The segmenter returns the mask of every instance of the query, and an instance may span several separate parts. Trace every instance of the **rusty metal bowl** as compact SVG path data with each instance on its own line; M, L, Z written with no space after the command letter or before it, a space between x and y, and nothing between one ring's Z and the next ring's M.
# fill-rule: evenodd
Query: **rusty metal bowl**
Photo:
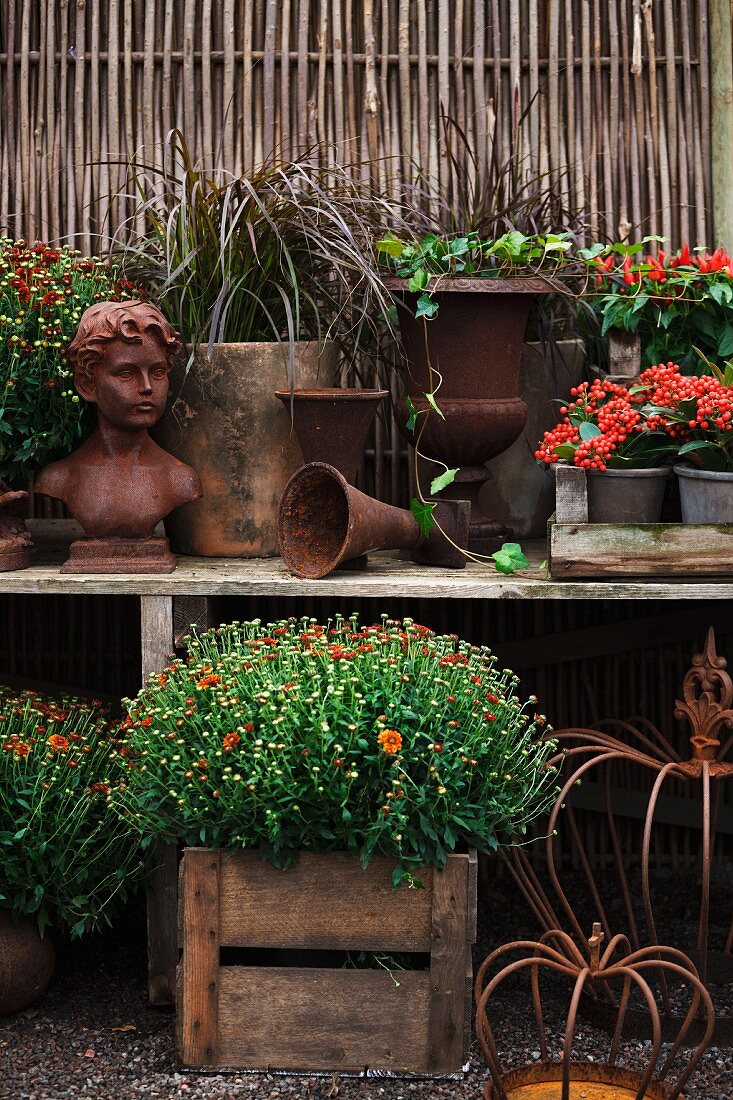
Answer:
M637 1100L639 1089L643 1083L643 1075L636 1071L617 1066L596 1063L588 1064L571 1063L569 1087L567 1100ZM507 1072L500 1081L507 1100L562 1100L563 1063L546 1063L523 1067ZM669 1100L673 1090L658 1082L651 1082L646 1087L643 1095L648 1100ZM500 1094L490 1079L484 1088L484 1100L501 1100ZM683 1100L683 1094L678 1094L679 1100Z

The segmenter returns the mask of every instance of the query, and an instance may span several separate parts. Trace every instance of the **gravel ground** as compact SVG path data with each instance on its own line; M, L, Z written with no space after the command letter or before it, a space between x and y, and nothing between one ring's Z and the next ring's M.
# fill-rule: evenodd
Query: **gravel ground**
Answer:
M258 1075L205 1075L175 1071L172 1011L149 1008L146 997L145 970L145 928L141 909L134 909L120 928L88 943L59 946L56 976L49 991L36 1005L17 1017L0 1019L0 1100L56 1100L73 1097L115 1100L186 1097L190 1100L213 1098L338 1098L342 1100L425 1100L438 1097L480 1099L487 1071L476 1051L472 1056L470 1070L461 1080L423 1081ZM524 987L495 1004L493 1021L502 1050L509 1052L509 1064L522 1064L540 1056ZM733 1096L733 1051L710 1049L685 1095L692 1100L731 1100ZM534 933L522 908L507 896L493 897L485 908L496 926L496 913L501 912L501 939ZM590 1058L601 1059L609 1040L581 1020L575 1050ZM562 994L549 996L548 1023L558 1023L562 1017ZM632 1066L643 1059L646 1043L630 1043L624 1062ZM487 926L480 930L477 962L496 941Z

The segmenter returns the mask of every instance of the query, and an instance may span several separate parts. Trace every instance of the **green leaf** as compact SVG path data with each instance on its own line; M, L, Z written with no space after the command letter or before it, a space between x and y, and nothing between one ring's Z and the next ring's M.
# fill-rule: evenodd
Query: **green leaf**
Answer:
M603 434L600 428L595 424L589 421L584 421L579 428L579 433L583 441L588 441L602 435Z
M397 258L401 256L405 247L404 243L396 238L388 232L382 239L376 242L376 247L377 251L384 253L392 257Z
M413 497L410 505L412 513L417 522L424 537L428 537L432 529L435 525L434 512L435 504L428 503Z
M429 278L428 273L422 268L418 268L411 277L408 282L408 290L417 293L425 289L428 284Z
M430 490L431 495L436 495L444 488L453 483L458 472L458 468L453 469L447 469L442 473L434 478L431 483Z
M445 417L438 405L434 393L430 392L431 393L425 393L424 395L429 404L438 415L443 419L445 419Z
M411 432L414 430L417 420L418 412L411 398L408 396L405 401L408 414L408 419L406 425L406 430Z
M527 568L530 565L519 544L510 542L503 544L500 550L491 555L495 563L496 569L500 572L507 575L512 573L517 569Z
M429 294L422 294L418 301L415 315L416 319L423 317L431 318L437 314L438 308L438 303L433 300Z
M727 358L733 355L733 325L729 322L727 322L718 342L717 353L721 358Z

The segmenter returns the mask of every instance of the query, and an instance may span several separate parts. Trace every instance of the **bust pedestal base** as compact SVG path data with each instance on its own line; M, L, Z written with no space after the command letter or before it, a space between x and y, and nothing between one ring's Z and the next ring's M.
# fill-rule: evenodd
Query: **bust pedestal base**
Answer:
M116 573L147 574L170 573L176 569L177 559L170 551L168 539L160 537L138 538L111 537L107 538L86 538L74 541L71 545L69 558L60 569L61 573L86 573L93 574Z

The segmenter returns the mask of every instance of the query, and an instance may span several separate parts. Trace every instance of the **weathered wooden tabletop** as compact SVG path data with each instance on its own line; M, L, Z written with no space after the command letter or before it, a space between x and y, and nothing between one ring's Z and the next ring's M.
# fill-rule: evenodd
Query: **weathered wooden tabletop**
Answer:
M80 534L78 527L70 520L30 520L35 544L30 569L0 574L0 593L21 593L189 596L246 595L376 597L515 599L733 599L733 576L718 578L705 577L645 579L566 580L549 578L543 565L547 553L544 539L522 544L531 567L508 577L498 573L492 565L469 563L464 571L420 566L398 560L393 552L371 554L367 570L340 570L322 580L310 581L292 576L280 559L227 559L180 557L175 573L162 575L63 575L58 569L67 556L69 542Z

